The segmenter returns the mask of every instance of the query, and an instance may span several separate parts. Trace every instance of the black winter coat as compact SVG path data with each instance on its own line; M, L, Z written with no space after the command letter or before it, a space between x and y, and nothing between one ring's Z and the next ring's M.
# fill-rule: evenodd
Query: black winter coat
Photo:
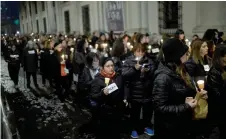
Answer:
M25 49L24 47L23 55L23 59L22 63L23 61L24 70L28 72L37 72L38 66L38 55L36 49L33 48L31 49L27 47Z
M226 123L226 118L225 120L226 114L226 80L223 80L222 75L222 70L217 68L212 67L208 74L207 81L208 100L208 109L209 107L208 114L208 118L210 119L211 123L215 125L218 124L218 125L223 122L224 123Z
M115 91L108 95L105 95L103 92L103 90L106 86L105 81L105 77L104 77L99 73L98 73L93 81L91 85L91 99L95 101L96 101L99 106L107 106L112 107L122 103L123 101L124 91L122 78L121 76L116 74L113 78L114 79L110 80L109 85L113 83L115 83L118 87L119 89Z
M9 51L7 58L7 60L6 60L8 63L8 67L11 68L19 69L20 67L21 60L19 51L18 50L12 51L13 50Z
M186 97L194 97L196 93L197 92L193 89L189 88L179 75L168 67L160 63L155 73L155 77L153 90L153 94L154 116L154 126L155 134L156 138L160 139L161 138L169 138L182 139L186 138L188 133L189 133L189 124L192 120L192 108L187 104L185 102Z
M211 66L211 59L207 57L206 56L204 60L204 64L203 66L200 62L199 64L195 63L196 62L192 59L194 58L190 58L185 64L186 69L190 76L193 77L194 81L196 82L201 79L201 80L205 80L208 73L209 72L204 70L204 65L209 65L209 69Z
M93 78L92 77L90 71L90 69L86 66L83 71L81 76L79 77L78 84L78 90L82 92L83 93L87 94L90 93L91 89L91 85L93 80L95 79Z
M142 102L147 102L151 101L151 97L153 84L153 80L154 68L155 70L154 64L151 59L146 58L148 57L143 57L140 61L139 63L142 65L146 64L148 71L142 73L141 70L136 70L135 68L135 64L138 62L135 60L135 56L133 55L126 60L123 65L122 72L123 79L125 80L126 84L126 86L124 86L129 88L129 90L125 95L125 99Z

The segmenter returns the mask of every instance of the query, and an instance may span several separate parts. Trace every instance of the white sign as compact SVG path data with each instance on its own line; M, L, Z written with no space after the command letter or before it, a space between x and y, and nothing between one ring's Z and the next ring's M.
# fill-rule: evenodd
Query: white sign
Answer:
M34 50L30 50L29 52L28 50L28 54L35 54L35 51Z
M204 65L204 69L207 73L210 69L209 65Z
M66 67L64 70L67 75L69 72L69 71Z
M118 88L116 84L114 83L113 83L108 86L107 87L109 91L108 93L110 94L115 91L119 89Z
M159 48L154 48L156 49L152 49L152 53L159 53Z

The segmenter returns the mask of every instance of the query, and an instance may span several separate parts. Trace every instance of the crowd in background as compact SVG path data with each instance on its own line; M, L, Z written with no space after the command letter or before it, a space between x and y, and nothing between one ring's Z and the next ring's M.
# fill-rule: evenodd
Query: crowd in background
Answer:
M72 85L76 85L76 89L78 94L78 100L82 107L86 107L90 109L92 113L92 121L94 128L98 127L96 133L98 138L111 138L118 139L120 134L120 125L124 115L128 115L131 126L131 138L138 138L142 132L156 139L174 138L175 139L225 139L226 117L226 42L222 39L223 33L215 29L208 29L200 39L198 35L193 36L191 43L186 39L183 30L179 29L174 34L166 38L162 39L156 34L143 34L135 32L132 36L125 34L104 33L94 32L92 36L78 35L48 34L36 34L8 36L3 35L1 38L1 49L2 55L8 64L9 74L18 90L19 69L22 67L26 74L26 88L31 89L30 80L32 75L34 87L39 88L40 86L37 81L37 73L41 74L42 78L42 87L47 87L55 89L54 93L57 95L62 102L66 101L70 95ZM199 117L195 115L200 107L200 101L208 103L208 109L206 115ZM202 88L199 81L205 82ZM142 121L139 116L142 111Z

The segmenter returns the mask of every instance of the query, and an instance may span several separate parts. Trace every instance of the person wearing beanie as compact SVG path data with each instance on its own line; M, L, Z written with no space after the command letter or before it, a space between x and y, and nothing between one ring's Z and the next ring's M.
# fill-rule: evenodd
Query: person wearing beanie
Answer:
M91 85L91 93L90 97L92 103L95 103L97 108L99 120L99 126L97 134L97 138L100 139L119 139L120 137L120 133L119 129L120 125L120 121L122 117L122 110L124 105L123 100L124 90L123 86L122 77L115 72L114 69L114 63L112 59L108 57L103 57L100 61L101 70L100 71L95 77Z
M179 39L173 38L164 42L162 49L164 57L164 63L160 61L158 68L155 72L155 77L152 98L154 110L154 135L155 133L154 139L163 139L167 138L182 139L187 139L189 135L191 127L190 124L192 121L193 110L196 106L198 101L194 99L197 92L195 87L184 67L184 63L189 59L187 58L188 46L184 45Z

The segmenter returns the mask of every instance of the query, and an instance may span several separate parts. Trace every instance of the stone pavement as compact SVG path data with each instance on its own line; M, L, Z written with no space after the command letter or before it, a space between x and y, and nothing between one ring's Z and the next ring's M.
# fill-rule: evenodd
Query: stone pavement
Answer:
M46 88L40 87L40 89L35 89L31 78L31 87L34 89L30 90L26 89L26 80L25 82L24 77L23 68L20 69L19 80L19 90L15 90L13 83L10 79L8 72L7 63L1 58L1 89L2 97L8 101L9 107L11 111L13 111L15 118L15 125L19 132L20 139L95 139L95 135L89 131L89 122L91 118L90 112L86 109L81 109L76 103L76 99L72 96L76 96L76 91L71 90L71 97L66 102L62 103L59 99L48 86ZM122 139L129 139L129 131L121 134ZM149 139L149 137L145 135L141 135L139 139ZM38 75L38 83L41 87L41 77L42 76ZM125 126L126 129L126 123Z

